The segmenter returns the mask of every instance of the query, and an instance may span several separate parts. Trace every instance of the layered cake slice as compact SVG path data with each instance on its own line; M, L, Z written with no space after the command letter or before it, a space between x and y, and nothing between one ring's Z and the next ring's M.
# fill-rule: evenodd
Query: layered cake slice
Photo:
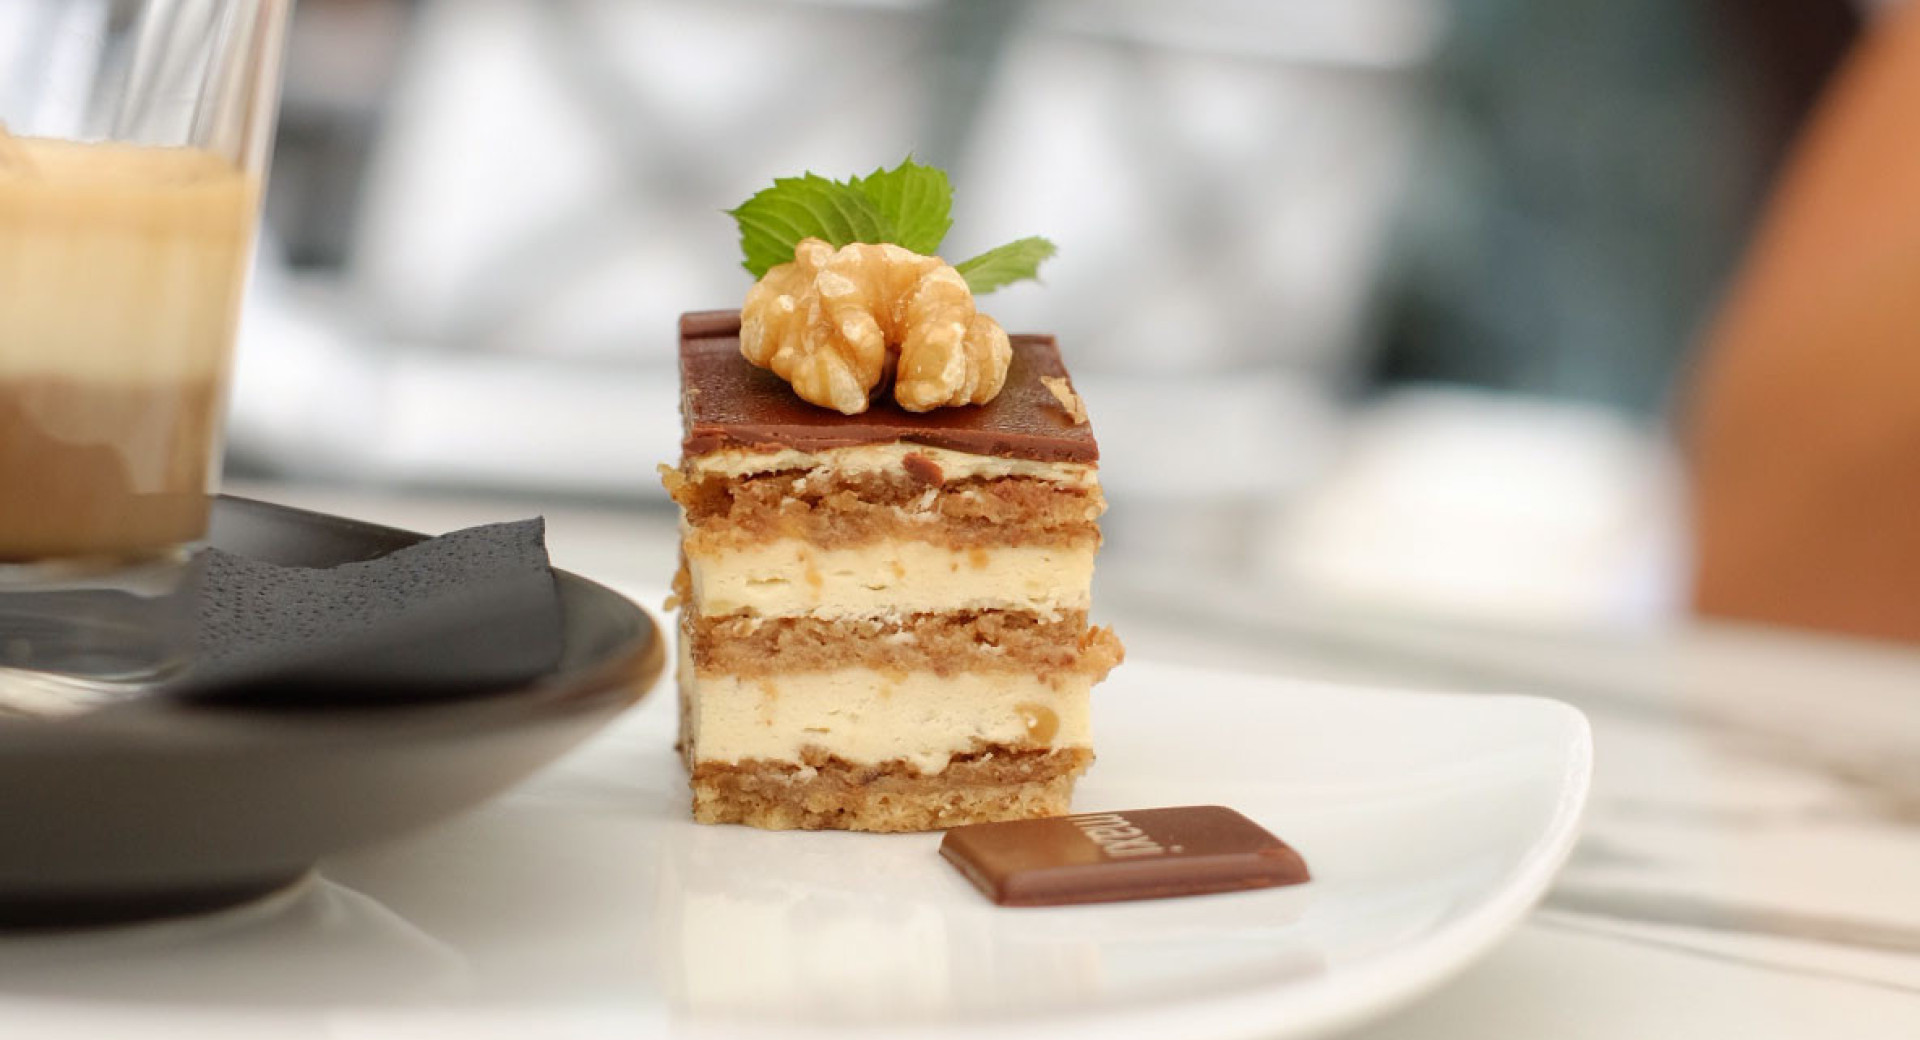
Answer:
M690 771L696 820L766 827L907 831L1066 813L1074 781L1092 762L1088 691L1122 656L1113 634L1087 623L1101 511L1097 445L1051 337L995 335L1005 378L983 402L909 412L905 386L860 393L856 415L802 400L801 385L743 358L739 312L706 312L682 317L680 349L685 437L681 465L667 473L668 487L683 510L683 564L675 589L682 613L680 646L681 750ZM910 343L899 369L904 382L912 360Z

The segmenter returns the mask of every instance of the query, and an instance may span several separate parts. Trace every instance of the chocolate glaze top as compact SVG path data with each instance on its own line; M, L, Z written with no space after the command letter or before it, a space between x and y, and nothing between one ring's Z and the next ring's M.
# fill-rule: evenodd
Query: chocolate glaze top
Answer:
M738 311L685 313L680 320L683 449L688 458L728 448L764 451L791 449L808 452L855 446L906 442L974 454L1052 462L1096 463L1099 451L1090 425L1076 425L1040 378L1068 376L1053 336L1011 335L1013 357L1003 391L986 405L936 409L927 413L907 412L888 396L877 398L866 413L850 416L801 400L783 379L748 362L740 352Z

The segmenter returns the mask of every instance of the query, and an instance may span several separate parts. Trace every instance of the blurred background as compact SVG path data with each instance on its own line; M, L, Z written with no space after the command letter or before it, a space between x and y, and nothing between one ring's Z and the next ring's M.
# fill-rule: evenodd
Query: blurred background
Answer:
M1111 508L1103 570L1145 588L1207 574L1252 591L1549 628L1661 626L1686 607L1687 540L1669 416L1673 392L1797 128L1872 11L1841 0L787 0L299 0L258 286L243 333L228 469L235 478L617 505L663 521L671 515L652 468L678 455L674 317L683 310L735 306L748 287L726 207L802 168L842 177L913 155L948 167L957 183L956 253L1040 233L1061 245L1041 285L1006 289L987 305L1011 330L1057 331L1100 432Z

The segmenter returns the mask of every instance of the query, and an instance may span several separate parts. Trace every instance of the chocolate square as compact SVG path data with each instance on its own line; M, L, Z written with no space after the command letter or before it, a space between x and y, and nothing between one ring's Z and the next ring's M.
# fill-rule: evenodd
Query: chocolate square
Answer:
M1007 906L1052 906L1203 894L1297 884L1311 879L1305 862L1295 850L1239 812L1220 806L1189 806L1077 815L956 827L945 834L939 852L996 904Z
M690 457L728 448L761 451L788 449L810 452L853 446L906 442L974 454L1052 462L1096 463L1099 451L1090 425L1076 423L1040 379L1068 376L1053 336L1011 335L1013 356L1004 390L989 404L913 413L901 408L887 395L876 400L865 414L850 416L802 401L782 379L749 363L740 353L738 311L684 313L679 324L685 454Z

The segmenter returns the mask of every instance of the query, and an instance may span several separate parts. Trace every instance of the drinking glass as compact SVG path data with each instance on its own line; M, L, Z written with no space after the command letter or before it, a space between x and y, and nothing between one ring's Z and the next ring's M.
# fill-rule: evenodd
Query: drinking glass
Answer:
M194 565L218 475L224 405L240 303L253 245L278 98L281 53L291 0L9 0L0 6L0 712L42 713L81 708L165 681L186 667L194 643Z

